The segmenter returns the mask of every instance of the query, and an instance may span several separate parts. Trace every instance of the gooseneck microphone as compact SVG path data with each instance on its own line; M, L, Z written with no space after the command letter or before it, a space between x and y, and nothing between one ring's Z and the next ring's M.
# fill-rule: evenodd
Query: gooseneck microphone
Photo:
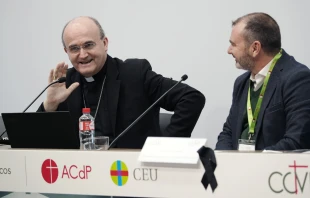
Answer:
M23 112L23 113L27 110L28 110L29 107L42 95L47 88L54 84L58 83L62 83L66 81L66 77L62 77L58 79L59 80L54 81L47 86L33 101L27 106Z
M58 83L62 83L66 81L66 77L62 77L58 79L59 80L54 81L46 86L46 88L31 102L25 109L22 113L26 112L31 105L44 93L44 91L52 85ZM1 133L0 138L0 144L9 144L9 140L6 138L7 139L2 138L2 137L6 131L5 129L5 131Z
M118 140L132 128L145 114L149 112L149 110L153 108L164 96L180 83L183 81L185 81L188 77L185 73L181 78L181 80L179 81L168 90L160 97L147 109L133 122L122 132L115 138L109 146L107 150L108 150L113 147Z

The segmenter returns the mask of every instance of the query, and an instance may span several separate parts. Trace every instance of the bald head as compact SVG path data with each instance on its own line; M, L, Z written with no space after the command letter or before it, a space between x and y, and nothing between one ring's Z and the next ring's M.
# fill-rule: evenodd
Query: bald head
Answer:
M65 35L67 28L77 28L80 26L84 26L90 28L96 28L98 32L99 38L102 39L105 37L105 34L102 27L98 21L95 18L87 16L80 16L82 17L78 17L71 20L65 25L63 29L61 38L62 40L63 47L66 48L65 39Z
M62 39L64 47L64 51L68 54L70 60L75 69L82 75L86 77L92 76L98 73L104 65L106 61L107 57L108 44L108 40L105 36L101 26L98 21L93 18L89 17L79 17L74 19L67 23L63 30Z

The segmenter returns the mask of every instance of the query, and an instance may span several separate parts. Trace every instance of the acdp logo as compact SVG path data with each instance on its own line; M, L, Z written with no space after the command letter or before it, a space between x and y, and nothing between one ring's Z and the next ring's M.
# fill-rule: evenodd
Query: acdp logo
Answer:
M297 165L296 161L295 160L293 165L288 165L288 170L283 172L279 171L275 171L270 174L268 181L269 186L271 191L275 193L281 193L285 192L291 194L301 194L303 193L306 186L310 186L310 182L307 178L310 173L309 171L308 173L308 165Z
M48 159L44 161L41 168L41 171L43 179L48 183L52 184L53 183L57 180L58 176L58 168L56 162L51 159Z
M54 183L57 181L60 171L61 173L61 179L79 179L83 180L88 179L89 174L92 170L91 166L87 165L83 165L81 169L76 165L64 165L62 169L60 168L54 160L50 159L46 159L42 164L41 169L42 176L45 181L50 184Z
M112 165L110 171L111 178L114 183L119 186L122 186L126 184L128 179L128 169L125 163L119 160L116 160Z

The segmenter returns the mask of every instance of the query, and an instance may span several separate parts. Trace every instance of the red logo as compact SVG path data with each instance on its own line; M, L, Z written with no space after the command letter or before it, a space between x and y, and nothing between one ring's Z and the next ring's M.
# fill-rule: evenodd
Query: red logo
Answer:
M87 180L92 169L92 167L88 165L79 166L77 165L67 165L60 166L58 167L55 161L51 159L46 159L42 164L41 171L43 179L48 183L51 184L55 183L58 178L58 176L62 179L76 179Z
M51 159L46 159L43 163L41 169L42 176L45 181L50 184L54 183L57 180L58 176L58 168L56 162Z

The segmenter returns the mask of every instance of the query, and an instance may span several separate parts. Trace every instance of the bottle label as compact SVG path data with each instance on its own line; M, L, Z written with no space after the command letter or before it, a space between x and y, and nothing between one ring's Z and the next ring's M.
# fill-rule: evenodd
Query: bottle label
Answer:
M82 121L82 123L81 121L79 125L80 131L87 131L94 130L94 122L92 121Z

